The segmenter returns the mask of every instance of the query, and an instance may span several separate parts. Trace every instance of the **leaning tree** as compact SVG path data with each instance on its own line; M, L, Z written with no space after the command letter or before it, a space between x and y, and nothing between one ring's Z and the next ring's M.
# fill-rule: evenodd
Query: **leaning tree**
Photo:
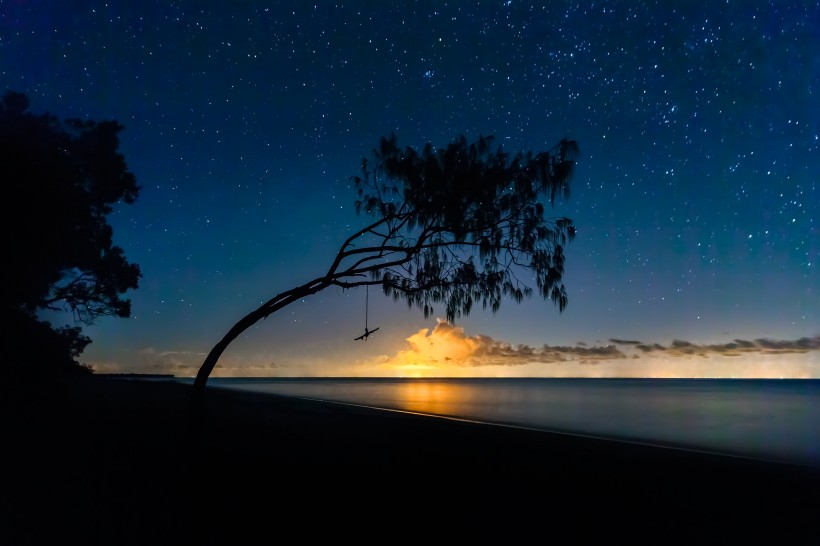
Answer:
M563 246L576 235L570 218L545 216L545 201L554 206L556 197L568 198L575 161L579 151L576 141L563 139L553 149L535 154L529 151L511 155L498 146L494 148L492 137L480 137L471 144L462 136L442 149L427 144L422 151L399 147L395 136L382 137L370 160L362 159L361 174L351 178L359 196L355 202L356 212L370 216L373 221L348 237L340 247L327 272L299 286L280 293L238 321L210 351L194 380L194 400L201 398L209 376L228 345L252 325L288 305L332 286L345 288L379 285L385 294L422 309L426 318L434 312L434 305L443 304L448 322L469 313L476 302L496 312L505 296L519 302L533 294L533 285L544 299L550 299L563 311L568 301L563 283L564 259Z

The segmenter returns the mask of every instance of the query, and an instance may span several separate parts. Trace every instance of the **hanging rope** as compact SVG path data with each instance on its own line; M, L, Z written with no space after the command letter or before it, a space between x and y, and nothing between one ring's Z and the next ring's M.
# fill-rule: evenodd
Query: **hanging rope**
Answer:
M366 341L370 334L371 334L379 329L379 326L373 330L368 330L368 320L369 298L369 285L366 285L366 294L365 317L365 330L364 334L354 339L355 340L364 340Z

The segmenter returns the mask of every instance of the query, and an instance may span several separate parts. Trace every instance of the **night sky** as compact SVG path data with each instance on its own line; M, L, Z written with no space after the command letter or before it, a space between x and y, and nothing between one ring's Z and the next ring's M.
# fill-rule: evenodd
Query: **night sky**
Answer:
M131 293L132 319L105 318L83 331L94 340L79 359L100 371L194 374L207 352L238 319L275 295L324 273L345 237L368 219L354 214L355 193L349 181L381 136L395 132L400 146L445 145L458 136L493 135L506 151L549 149L565 136L577 140L581 149L569 201L556 203L555 214L573 218L579 235L568 247L565 281L570 303L564 312L536 297L520 305L508 300L496 314L478 309L453 327L421 313L370 289L368 326L381 328L365 342L352 340L364 331L366 290L329 289L263 320L230 346L213 375L336 376L608 376L820 377L820 54L820 2L810 1L382 2L41 1L11 0L0 5L0 89L27 93L33 112L121 122L121 151L142 188L136 204L119 206L111 219L115 241L144 272L139 289Z

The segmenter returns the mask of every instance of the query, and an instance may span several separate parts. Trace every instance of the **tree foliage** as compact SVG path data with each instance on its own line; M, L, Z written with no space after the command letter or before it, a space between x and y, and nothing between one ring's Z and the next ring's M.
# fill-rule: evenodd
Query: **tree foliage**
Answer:
M351 179L357 192L356 211L371 218L370 223L344 240L327 273L272 298L240 320L211 351L200 369L195 382L195 394L202 390L218 359L230 342L253 324L289 304L331 286L346 288L377 284L389 296L422 309L426 318L434 313L437 305L443 305L448 322L468 314L476 303L497 312L505 296L518 303L536 291L542 298L552 300L562 312L568 303L564 282L564 246L575 237L575 229L570 218L546 216L546 204L553 206L557 198L569 198L571 178L579 151L576 141L564 139L551 149L537 154L529 151L512 154L493 144L493 137L481 137L469 144L463 135L441 149L428 144L420 151L398 147L396 136L382 137L371 157L362 160L361 173Z
M138 266L127 261L121 248L113 245L113 231L107 220L117 202L134 203L140 189L118 150L121 125L115 121L98 122L73 119L60 121L53 114L31 114L27 97L21 93L10 91L4 94L0 103L0 163L4 172L3 227L7 280L3 284L2 309L6 319L14 320L19 328L28 323L28 333L43 332L43 324L52 332L38 337L72 361L91 340L81 335L78 326L53 330L48 323L37 323L37 315L44 311L71 312L75 321L88 325L101 316L129 317L130 301L123 297L127 290L137 288L141 274ZM18 358L38 348L20 344Z
M574 141L562 140L553 150L536 154L529 152L512 155L492 146L492 137L481 137L470 145L463 136L438 151L428 144L420 153L411 148L398 148L395 135L382 139L374 154L375 166L363 160L362 174L353 178L358 194L356 209L378 219L365 233L375 236L374 244L363 252L348 245L340 252L340 257L361 256L354 267L366 270L387 294L422 308L426 317L434 312L434 305L444 304L448 322L469 313L476 301L496 312L504 295L518 302L532 295L533 289L521 276L534 275L534 285L541 297L552 299L562 311L568 302L563 282L564 245L574 237L576 231L568 218L546 218L542 196L552 204L558 196L569 197L569 185L578 148Z

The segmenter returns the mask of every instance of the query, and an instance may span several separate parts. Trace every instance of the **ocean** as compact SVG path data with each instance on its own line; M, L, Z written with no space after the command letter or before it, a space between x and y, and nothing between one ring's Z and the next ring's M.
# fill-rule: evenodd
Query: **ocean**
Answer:
M810 466L820 468L820 380L672 379L372 379L348 378L210 378L207 388L227 388L382 408L567 434L588 436Z

